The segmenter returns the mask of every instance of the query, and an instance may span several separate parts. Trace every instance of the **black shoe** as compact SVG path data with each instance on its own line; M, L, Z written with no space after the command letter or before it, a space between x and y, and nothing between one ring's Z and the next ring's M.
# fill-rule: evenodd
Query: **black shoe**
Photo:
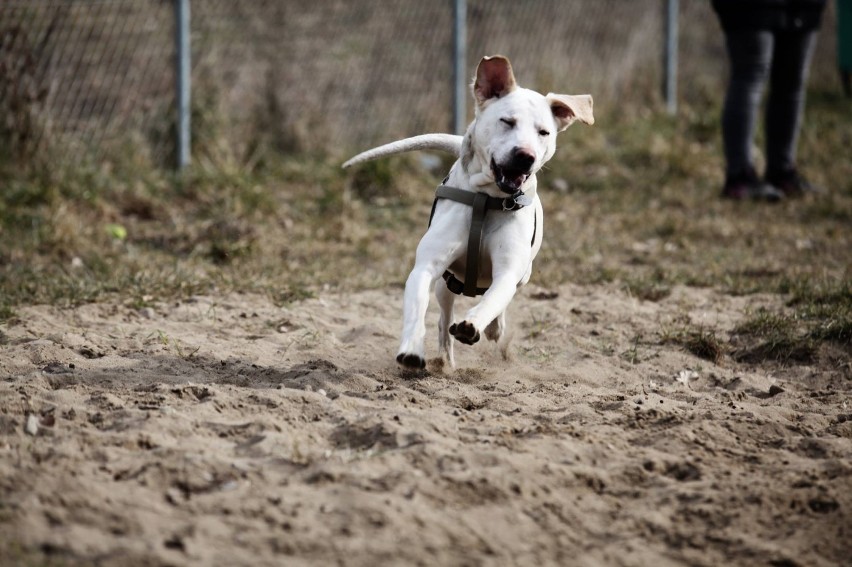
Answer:
M787 197L793 198L824 193L823 189L812 184L802 177L796 168L793 168L785 170L766 173L766 182Z
M784 198L784 194L771 185L760 180L753 168L749 168L734 175L728 175L721 194L722 198L741 201L742 200L760 200L770 202L778 202Z

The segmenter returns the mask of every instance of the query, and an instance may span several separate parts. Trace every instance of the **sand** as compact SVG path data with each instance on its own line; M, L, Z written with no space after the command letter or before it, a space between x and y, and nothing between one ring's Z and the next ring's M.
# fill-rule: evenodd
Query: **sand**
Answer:
M564 286L555 289L523 288L510 309L511 360L503 360L494 344L456 345L457 370L445 369L437 358L434 300L428 316L428 366L426 372L402 372L394 362L401 316L400 287L347 294L330 292L280 308L261 295L204 296L173 303L100 303L65 309L47 306L21 307L18 320L0 329L0 563L119 565L737 565L810 566L852 564L852 372L848 358L814 364L744 364L726 354L717 364L696 357L665 337L669 330L706 327L722 340L749 313L761 307L785 309L782 296L728 296L712 289L678 288L658 303L632 298L616 285Z

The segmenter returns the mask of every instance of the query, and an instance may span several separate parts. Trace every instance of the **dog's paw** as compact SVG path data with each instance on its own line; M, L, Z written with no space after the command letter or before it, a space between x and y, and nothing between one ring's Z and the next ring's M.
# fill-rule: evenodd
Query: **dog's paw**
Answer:
M401 366L412 369L424 369L426 365L425 359L416 354L404 353L399 353L396 358L396 360Z
M472 345L479 341L480 337L480 334L473 324L466 321L463 321L457 324L452 324L449 329L450 334L454 336L456 340L465 344Z

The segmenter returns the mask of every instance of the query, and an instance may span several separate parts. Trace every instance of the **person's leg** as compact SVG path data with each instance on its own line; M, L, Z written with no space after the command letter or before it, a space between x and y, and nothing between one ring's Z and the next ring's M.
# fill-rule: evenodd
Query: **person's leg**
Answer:
M754 131L763 89L770 69L773 49L773 34L767 31L732 31L726 33L726 43L730 64L730 80L726 94L722 117L722 128L727 177L733 177L753 168L751 153Z
M751 199L778 201L784 196L769 184L761 182L756 173L752 161L752 145L756 121L764 87L771 65L773 37L769 31L737 31L725 33L730 65L730 78L722 116L723 141L726 163L726 176L722 197L736 200Z
M796 152L805 99L805 85L816 39L816 31L802 33L789 32L776 34L770 81L770 88L766 111L766 125L767 178L772 178L780 173L794 171L796 164Z

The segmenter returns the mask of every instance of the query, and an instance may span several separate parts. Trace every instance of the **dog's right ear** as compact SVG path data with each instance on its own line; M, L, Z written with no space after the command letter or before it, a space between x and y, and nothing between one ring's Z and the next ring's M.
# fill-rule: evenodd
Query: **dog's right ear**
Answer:
M489 57L483 57L477 68L476 77L473 87L473 93L478 106L482 106L489 100L493 98L499 98L515 90L517 86L510 62L506 57L499 55Z

